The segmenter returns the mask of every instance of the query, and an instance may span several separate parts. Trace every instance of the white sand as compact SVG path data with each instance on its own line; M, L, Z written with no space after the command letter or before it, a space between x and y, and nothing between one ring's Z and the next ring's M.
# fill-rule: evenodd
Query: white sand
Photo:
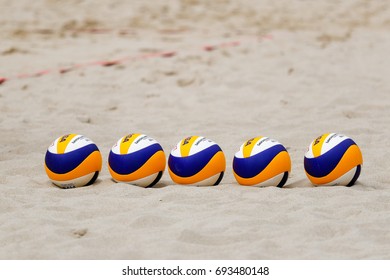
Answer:
M0 0L0 76L11 79L0 86L0 259L390 259L390 154L389 150L390 96L390 65L388 61L390 46L390 4L385 1L231 1L167 1L163 4L110 0L96 2L91 0L58 1ZM203 135L219 143L227 157L227 170L222 183L216 187L189 187L174 185L166 171L157 188L147 189L111 182L107 167L107 156L116 139L130 132L145 133L161 142L167 155L179 140L190 135ZM361 176L354 187L312 187L303 171L303 156L307 147L314 138L326 132L341 132L353 138L362 149L364 162ZM44 172L43 161L47 147L54 139L66 133L76 133L88 136L99 146L103 156L103 169L97 183L88 187L66 190L53 187ZM275 138L287 147L292 159L293 170L285 188L239 187L232 174L231 163L234 154L245 140L258 134ZM178 51L175 57L137 60L110 67L90 66L63 74L53 73L35 78L15 79L16 75L88 62L124 57L166 50ZM206 52L201 49L204 44L229 42L239 40L240 46ZM100 28L114 30L100 35L82 31ZM256 41L256 35L272 34L273 39ZM125 29L128 34L118 34Z

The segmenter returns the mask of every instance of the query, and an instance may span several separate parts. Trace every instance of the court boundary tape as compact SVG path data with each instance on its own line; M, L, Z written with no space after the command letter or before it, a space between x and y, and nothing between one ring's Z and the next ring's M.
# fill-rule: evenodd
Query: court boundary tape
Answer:
M67 67L60 67L49 69L44 69L29 73L25 73L7 77L0 77L0 85L14 80L18 80L30 78L37 78L45 75L57 73L58 74L65 74L72 71L89 67L99 66L108 67L112 66L125 64L131 61L138 60L156 58L169 58L178 55L180 52L180 50L172 50L170 51L165 51L141 54L130 56L123 57L118 59L93 61L84 63L74 63ZM240 46L249 41L249 40L242 39L240 40L226 41L221 43L211 44L206 44L200 47L196 48L199 51L208 52ZM268 35L257 36L250 39L250 41L261 42L268 40L272 40L273 36L270 34L266 34Z

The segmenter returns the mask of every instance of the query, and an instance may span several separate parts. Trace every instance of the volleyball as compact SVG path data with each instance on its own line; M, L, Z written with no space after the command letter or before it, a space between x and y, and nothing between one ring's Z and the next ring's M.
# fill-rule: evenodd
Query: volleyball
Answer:
M169 156L168 163L168 171L173 181L178 184L188 185L209 186L217 185L221 182L226 168L226 162L224 154L218 144L211 140L201 136L190 136L180 141L172 150Z
M109 154L108 161L108 169L114 181L132 184L142 187L151 187L157 183L161 178L165 169L166 163L165 155L162 147L156 140L143 134L133 133L135 134L129 134L119 139L112 148Z
M336 133L328 133L320 136L311 143L304 157L304 166L306 174L310 181L315 185L337 185L352 186L359 177L363 160L361 151L357 144L350 138L344 135Z
M271 186L283 187L288 179L288 176L291 170L291 159L285 147L277 141L267 137L259 136L246 141L241 145L239 150L235 155L233 161L233 172L235 178L239 184L247 186L253 186L257 185L262 187Z
M47 175L54 184L62 188L72 188L90 185L95 182L101 170L102 164L102 156L97 146L88 138L84 136L76 134L68 134L56 139L49 147L45 156L45 164L44 164Z

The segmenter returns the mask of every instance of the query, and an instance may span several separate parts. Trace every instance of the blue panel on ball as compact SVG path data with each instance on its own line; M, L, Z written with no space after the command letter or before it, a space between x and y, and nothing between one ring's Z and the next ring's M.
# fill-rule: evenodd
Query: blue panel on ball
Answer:
M318 178L323 177L327 175L334 170L337 165L349 147L357 144L351 139L346 139L330 150L324 154L320 156L313 158L304 158L304 167L306 172L310 175Z
M61 154L52 153L48 151L45 156L45 162L47 167L53 172L57 174L64 174L69 172L73 170L83 162L91 153L95 151L99 151L98 147L94 144L90 144L81 148L67 153Z
M283 145L276 145L266 150L252 156L245 158L240 158L234 157L233 164L233 169L236 174L243 178L252 178L262 172L273 159L276 155L283 151L287 151Z
M354 184L357 180L360 174L361 170L361 165L358 165L356 169L356 171L353 178L352 179L347 185L349 187L353 185L354 185Z
M171 171L178 176L183 177L188 177L192 176L196 174L203 169L217 152L221 151L221 148L217 145L213 145L208 148L196 154L185 157L177 157L170 155L169 157L168 164Z
M111 151L109 155L108 162L112 170L119 174L124 175L130 174L137 170L144 165L146 161L158 151L162 151L163 150L160 144L157 143L135 152L130 154L119 154L121 155L116 154Z

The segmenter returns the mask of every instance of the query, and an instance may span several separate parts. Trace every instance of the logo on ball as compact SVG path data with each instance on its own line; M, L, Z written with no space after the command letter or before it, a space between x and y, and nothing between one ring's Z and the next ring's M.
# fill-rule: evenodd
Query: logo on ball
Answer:
M51 144L46 153L45 158L45 171L52 182L56 185L62 188L71 188L84 186L94 183L98 176L102 166L102 159L101 154L97 146L89 139L84 136L75 134L68 134L58 138Z
M350 138L341 134L333 133L327 133L316 138L310 145L304 157L304 166L306 174L310 181L315 185L337 185L352 186L358 178L360 174L363 161L362 154L356 143Z
M287 181L289 173L291 170L291 161L288 153L284 146L275 140L265 137L260 136L246 141L241 145L240 150L235 155L233 161L233 172L236 179L239 184L249 186L257 185L260 186L273 186L282 187Z
M201 136L190 136L180 141L172 150L169 156L168 163L168 171L173 181L178 184L185 184L203 186L207 186L218 185L222 180L226 166L226 162L224 154L219 146L213 141Z

